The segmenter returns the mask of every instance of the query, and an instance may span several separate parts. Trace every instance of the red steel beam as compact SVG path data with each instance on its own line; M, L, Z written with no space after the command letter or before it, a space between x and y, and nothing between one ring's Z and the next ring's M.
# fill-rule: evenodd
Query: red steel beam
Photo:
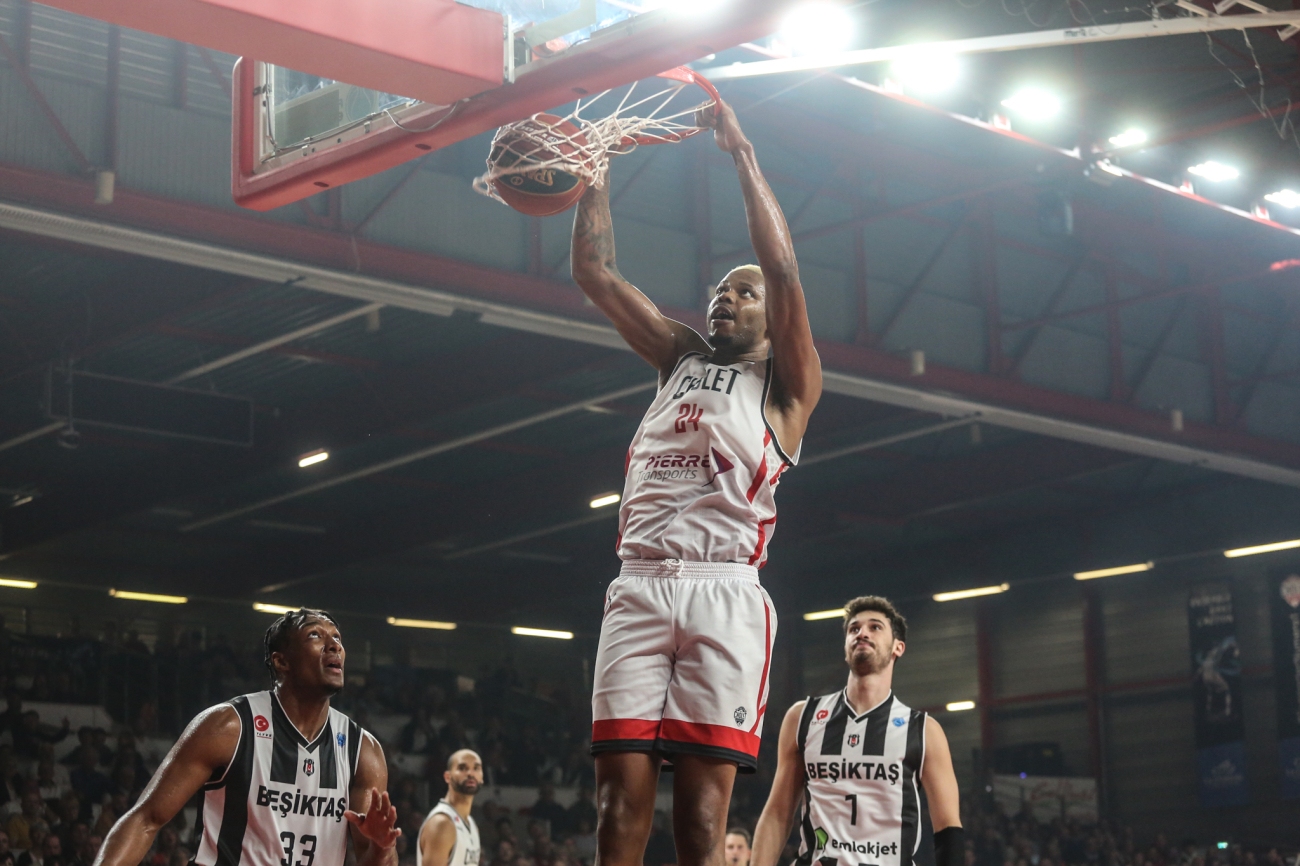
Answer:
M478 298L604 324L606 319L586 304L568 281L534 277L358 238L355 244L341 242L339 233L276 221L232 210L167 199L119 187L110 216L121 224L355 273L359 259L369 275L458 292ZM975 400L1223 452L1235 452L1284 465L1300 467L1300 445L1189 421L1180 435L1172 436L1166 415L936 364L927 366L924 386ZM87 180L0 163L0 199L103 220L107 212L90 204L92 184ZM818 350L827 369L914 386L909 359L869 347L819 339ZM700 311L664 307L665 314L690 322L699 320Z
M252 0L42 0L47 6L239 56L250 55L280 66L363 87L445 105L501 85L504 66L504 26L501 14L443 0Z

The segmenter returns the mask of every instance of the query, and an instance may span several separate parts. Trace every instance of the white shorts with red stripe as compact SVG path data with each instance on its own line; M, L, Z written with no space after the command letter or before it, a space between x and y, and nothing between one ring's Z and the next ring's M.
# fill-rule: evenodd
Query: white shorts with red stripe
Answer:
M772 646L777 626L776 612L753 567L735 563L625 560L620 575L608 589L594 673L592 752L655 751L671 759L674 754L693 754L735 760L742 773L755 770L768 696Z

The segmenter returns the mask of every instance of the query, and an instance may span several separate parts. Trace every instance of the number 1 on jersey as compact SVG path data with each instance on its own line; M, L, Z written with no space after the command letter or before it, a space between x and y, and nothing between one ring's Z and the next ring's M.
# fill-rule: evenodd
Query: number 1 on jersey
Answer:
M851 825L856 825L856 821L858 808L858 794L845 795L844 799L850 803L851 809L850 821Z
M675 426L675 432L680 433L685 433L688 424L692 426L695 431L699 431L699 423L702 416L702 409L696 404L690 404L684 403L679 407L679 411Z

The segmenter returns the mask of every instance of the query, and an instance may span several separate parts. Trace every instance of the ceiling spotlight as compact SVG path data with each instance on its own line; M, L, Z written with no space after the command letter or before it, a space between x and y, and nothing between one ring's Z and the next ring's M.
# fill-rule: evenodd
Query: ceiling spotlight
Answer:
M1080 581L1116 576L1138 573L1149 571L1154 567L1154 562L1149 561L1142 563L1074 573L1073 578Z
M455 623L393 617L389 616L386 620L388 624L399 627L420 628L424 629L445 630L455 630L457 626Z
M960 77L960 64L956 55L927 46L918 46L916 50L894 61L891 65L892 76L899 81L904 89L922 93L939 93L950 89Z
M574 635L573 632L516 626L511 628L511 633L517 635L569 640L573 639Z
M1300 548L1300 539L1290 540L1227 550L1223 554L1228 558L1236 558L1291 549Z
M976 702L969 700L950 702L945 705L945 709L950 712L956 712L970 710L976 708Z
M1147 135L1144 131L1135 128L1131 128L1121 133L1111 137L1108 140L1111 145L1116 148L1127 148L1132 147L1146 143L1148 139Z
M13 578L0 578L0 587L27 589L34 589L39 585L35 581Z
M590 508L596 509L615 504L619 502L621 498L621 494L617 493L608 493L592 499L589 504Z
M1293 208L1300 207L1300 193L1289 189L1283 189L1266 195L1265 200L1286 208Z
M1240 172L1237 168L1220 163L1216 161L1211 160L1187 168L1188 173L1201 177L1212 182L1221 182L1235 179L1240 176Z
M329 452L324 449L320 449L301 455L298 460L298 467L305 468L328 460L330 456Z
M780 39L797 55L833 54L845 50L853 40L855 27L853 18L842 5L824 0L811 0L794 8L783 20L779 32Z
M836 608L838 609L826 610L806 613L802 616L805 621L816 621L843 617L844 613L844 608Z
M254 610L258 612L269 613L278 615L282 615L289 612L298 610L299 608L286 606L262 603L254 603L252 606Z
M1019 91L1001 103L1005 107L1029 119L1038 120L1045 120L1054 117L1060 112L1061 106L1060 98L1044 90L1036 88L1027 88Z
M171 604L184 604L188 602L188 597L180 596L110 589L109 594L118 599L144 601Z
M982 587L964 590L939 593L933 595L933 599L937 602L944 602L998 594L1005 592L1009 589L1009 583L1003 583L999 585Z

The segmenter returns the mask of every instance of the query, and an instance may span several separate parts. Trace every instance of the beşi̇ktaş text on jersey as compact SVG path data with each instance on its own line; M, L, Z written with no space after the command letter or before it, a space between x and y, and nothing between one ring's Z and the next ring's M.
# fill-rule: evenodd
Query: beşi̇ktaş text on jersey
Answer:
M797 741L804 767L805 795L799 823L800 851L797 863L806 866L816 861L829 866L845 856L853 866L911 866L919 844L920 810L917 784L924 758L926 713L905 706L890 693L879 705L855 714L843 691L808 699L800 718Z
M768 425L764 412L772 373L770 360L717 365L704 354L692 352L683 356L651 403L629 448L621 506L618 554L622 559L679 560L695 562L736 562L762 567L776 520L774 493L781 474L798 460L799 447L788 457Z

